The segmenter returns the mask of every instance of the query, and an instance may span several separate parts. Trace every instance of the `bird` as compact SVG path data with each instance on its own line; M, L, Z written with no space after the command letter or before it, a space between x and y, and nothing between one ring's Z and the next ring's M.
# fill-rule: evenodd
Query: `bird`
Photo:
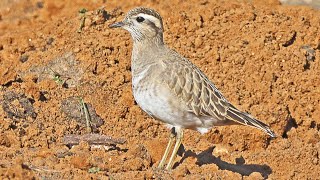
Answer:
M163 169L174 142L175 142L171 155L165 169L171 170L184 135L183 129L188 129L195 130L203 134L209 131L212 127L216 126L233 125L237 124L249 126L260 129L273 138L277 136L267 125L249 114L238 109L227 100L217 88L201 70L190 61L168 46L164 41L163 36L164 30L162 18L156 10L145 7L137 7L128 11L122 21L110 24L108 28L122 28L129 32L133 41L131 61L132 87L133 97L142 110L155 119L166 123L171 129L167 146L163 155L159 163L158 168Z

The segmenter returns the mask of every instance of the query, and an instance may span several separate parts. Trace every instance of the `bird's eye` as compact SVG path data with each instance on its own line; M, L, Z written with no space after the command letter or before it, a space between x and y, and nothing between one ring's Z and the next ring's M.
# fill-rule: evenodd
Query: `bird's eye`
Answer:
M139 22L139 23L144 21L145 19L143 17L139 16L136 18L137 22Z

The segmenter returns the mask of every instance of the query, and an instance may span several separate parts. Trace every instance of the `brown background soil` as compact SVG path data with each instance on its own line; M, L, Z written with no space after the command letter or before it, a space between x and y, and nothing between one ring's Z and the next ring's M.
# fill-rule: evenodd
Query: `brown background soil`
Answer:
M263 1L193 1L185 2L177 0L163 1L87 1L77 0L73 1L55 0L50 1L24 0L1 0L0 5L0 149L0 177L2 178L83 179L165 178L248 179L315 179L320 177L320 51L320 12L309 7L293 6L283 6L275 0ZM242 126L215 127L208 133L202 136L197 132L186 130L180 154L177 158L174 170L167 172L155 169L165 148L169 132L164 125L148 117L134 102L131 90L130 62L132 42L127 31L109 29L108 25L123 18L123 13L137 6L153 7L163 15L165 30L165 39L168 44L201 68L233 104L269 124L279 137L273 140L258 130ZM81 97L88 105L94 119L95 132L117 138L125 138L127 142L112 149L95 148L85 143L69 148L63 144L63 136L70 134L87 134L86 128L83 118L71 116L81 111L74 109L78 106L67 106L71 97ZM78 33L81 17L78 11L82 8L87 8L85 27ZM98 11L103 5L107 11L106 22Z

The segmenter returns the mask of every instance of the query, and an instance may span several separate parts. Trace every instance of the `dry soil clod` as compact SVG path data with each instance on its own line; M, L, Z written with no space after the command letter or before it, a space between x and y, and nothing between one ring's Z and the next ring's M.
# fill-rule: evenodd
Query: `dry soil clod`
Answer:
M74 119L78 122L82 124L85 124L88 129L89 133L90 132L97 132L97 128L101 126L104 122L101 117L99 117L94 109L90 104L86 103L85 103L80 98L80 104L79 102L79 98L77 97L70 97L62 101L61 106L60 108L63 113L65 113L68 118ZM89 131L89 127L93 131Z

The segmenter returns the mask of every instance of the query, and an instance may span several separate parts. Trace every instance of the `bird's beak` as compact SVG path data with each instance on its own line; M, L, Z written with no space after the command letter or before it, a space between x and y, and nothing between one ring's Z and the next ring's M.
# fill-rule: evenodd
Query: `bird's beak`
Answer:
M110 23L109 28L116 28L123 27L125 24L121 21L119 22L115 22L117 23L111 24Z

